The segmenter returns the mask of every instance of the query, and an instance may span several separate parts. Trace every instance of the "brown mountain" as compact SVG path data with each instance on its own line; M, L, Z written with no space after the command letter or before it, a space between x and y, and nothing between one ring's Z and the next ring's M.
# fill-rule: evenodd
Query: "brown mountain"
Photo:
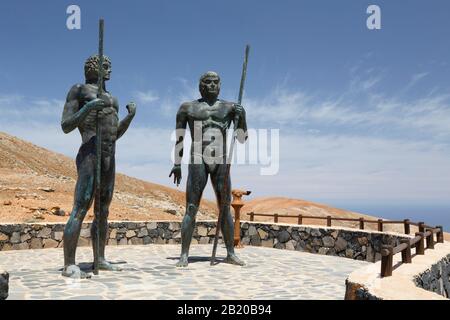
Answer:
M74 160L61 154L56 153L4 133L0 132L0 222L30 222L65 221L72 207L74 187L76 179L76 169ZM174 189L133 178L117 173L115 192L110 211L110 220L174 220L180 220L185 211L185 193ZM216 219L216 205L211 201L203 200L198 215L199 219ZM93 218L92 208L88 214L87 220ZM61 209L67 216L58 216L53 213L61 213Z

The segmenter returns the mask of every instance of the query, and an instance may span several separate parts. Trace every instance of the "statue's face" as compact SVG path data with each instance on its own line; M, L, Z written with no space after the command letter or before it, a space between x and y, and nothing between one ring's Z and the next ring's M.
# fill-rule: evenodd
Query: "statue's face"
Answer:
M219 77L214 75L210 75L202 79L200 83L200 92L203 98L204 97L206 96L211 97L216 97L219 95L220 89L220 81Z
M111 73L112 69L111 67L111 63L107 61L104 61L103 63L104 79L105 80L109 80L110 78Z
M85 75L86 79L91 80L97 80L98 78L98 56L91 56L86 60L84 68L85 70ZM110 59L106 56L104 56L103 65L103 77L104 81L106 81L110 79L112 67L111 69L111 63Z

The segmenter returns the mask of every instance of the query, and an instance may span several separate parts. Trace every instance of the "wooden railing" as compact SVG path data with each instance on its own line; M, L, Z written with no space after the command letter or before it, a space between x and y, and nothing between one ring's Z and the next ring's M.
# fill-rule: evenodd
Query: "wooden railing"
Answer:
M434 228L419 224L419 232L417 232L415 237L411 239L402 239L401 244L395 247L391 245L383 245L381 252L382 259L381 262L381 277L388 277L392 275L393 267L393 256L396 254L401 253L402 257L402 263L411 263L412 261L411 249L415 248L416 255L424 255L426 249L434 249L435 243L443 243L444 239L443 226L438 226ZM436 242L434 237L436 234Z
M254 221L254 217L256 216L273 217L275 223L278 223L279 218L293 218L297 219L297 224L302 225L303 223L303 219L309 219L326 220L327 227L332 227L332 221L340 221L359 222L359 229L364 230L366 222L367 223L377 224L377 230L381 232L383 231L383 226L387 224L404 224L404 234L411 234L411 225L418 226L422 222L416 223L412 222L408 219L400 220L384 220L382 219L374 220L362 218L343 218L328 216L314 216L298 214L299 215L291 215L269 214L257 213L251 212L246 214L250 216L250 221Z
M415 248L416 255L424 255L426 249L434 249L434 243L444 243L444 232L442 226L431 227L422 222L415 223L408 219L400 220L382 220L384 219L373 220L362 218L340 218L329 216L312 216L299 214L295 215L266 214L250 212L246 214L250 216L250 221L254 221L254 216L273 217L274 223L278 223L279 218L296 218L299 225L303 225L303 219L309 219L326 220L327 227L332 227L332 221L342 221L359 222L359 229L364 231L366 223L377 224L377 230L383 232L383 226L387 224L403 224L404 228L404 233L410 235L412 226L418 227L419 232L416 232L415 237L411 239L402 239L401 244L397 246L387 245L382 245L381 254L381 277L387 277L392 275L393 267L393 256L400 252L402 256L402 263L412 263L411 249ZM436 234L436 241L434 238Z

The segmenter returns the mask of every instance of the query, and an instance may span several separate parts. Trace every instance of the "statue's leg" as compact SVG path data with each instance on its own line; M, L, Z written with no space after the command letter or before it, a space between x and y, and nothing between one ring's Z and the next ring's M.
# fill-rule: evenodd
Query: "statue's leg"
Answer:
M227 186L224 185L227 165L225 164L218 164L215 171L211 173L211 180L218 204L218 207L222 214L221 229L227 252L227 257L226 261L229 263L239 265L244 265L246 264L237 257L234 251L234 225L232 216L230 211L231 195L231 182L229 176L227 180Z
M78 268L75 264L76 250L83 220L92 203L93 198L94 184L95 158L95 146L90 141L81 147L76 160L78 177L75 189L73 208L69 219L65 227L63 238L64 250L64 264L63 275L68 277L83 278L87 275Z
M193 233L195 226L196 216L202 195L204 189L206 185L208 177L206 168L204 164L189 164L186 192L186 210L181 227L181 235L182 249L180 259L176 266L181 267L186 267L188 264L188 255Z
M112 199L114 191L115 175L115 162L114 155L110 155L104 154L104 160L102 163L101 186L100 204L99 217L95 216L91 228L91 233L94 256L97 251L97 228L99 228L99 241L98 239L99 246L98 250L99 256L98 258L100 270L119 271L122 269L106 261L105 256L105 248L107 240L108 226L108 221L109 209ZM93 205L97 208L97 202Z

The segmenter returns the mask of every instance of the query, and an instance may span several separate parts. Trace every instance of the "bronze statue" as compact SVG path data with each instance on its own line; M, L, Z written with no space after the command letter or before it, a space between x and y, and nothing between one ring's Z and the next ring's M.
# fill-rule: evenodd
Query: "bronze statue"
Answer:
M186 212L182 222L181 230L182 248L180 259L176 266L185 268L188 264L189 249L195 225L195 220L203 191L207 183L209 174L216 195L219 211L223 218L220 226L227 251L227 257L225 261L232 264L245 265L234 253L233 238L233 220L230 213L231 187L231 180L227 177L226 132L233 122L238 131L237 138L240 143L244 143L247 138L247 128L245 110L241 105L218 99L220 88L220 78L217 73L210 71L201 76L199 83L199 90L202 98L194 101L182 103L176 117L177 138L176 145L175 164L169 177L174 176L174 182L178 186L182 178L181 169L181 162L183 154L183 143L186 126L189 125L192 141L186 191ZM220 139L219 147L216 146Z
M98 260L98 269L117 271L121 269L105 260L105 249L108 227L107 219L109 212L109 208L113 195L115 176L115 148L116 142L127 130L136 112L136 105L130 102L126 107L129 114L119 123L118 113L119 107L118 100L106 90L105 81L110 80L111 68L111 63L109 58L105 56L102 60L99 55L93 55L87 59L84 69L86 79L85 84L76 84L69 91L64 108L61 124L64 133L68 133L78 128L82 138L82 143L76 159L78 177L75 189L73 209L64 231L64 268L62 274L64 276L79 278L84 278L89 276L75 264L76 249L82 223L88 210L92 204L96 188L95 177L97 172L96 137L98 127L101 134L101 168L100 172L101 180L99 198L101 204L98 208L97 198L94 205L96 213L91 229L91 234L94 252L94 261ZM99 86L99 60L103 61L103 76L102 87ZM99 117L97 124L97 112Z

